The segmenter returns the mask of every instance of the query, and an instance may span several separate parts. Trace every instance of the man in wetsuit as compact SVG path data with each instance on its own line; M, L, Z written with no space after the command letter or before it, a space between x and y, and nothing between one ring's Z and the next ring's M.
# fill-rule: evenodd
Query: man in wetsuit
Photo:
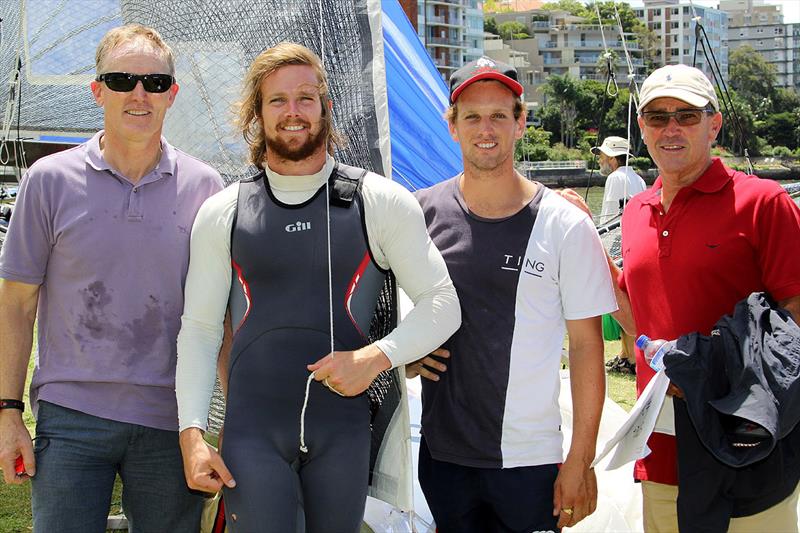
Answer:
M444 373L435 358L441 351L410 366L409 373L431 378L423 380L422 441L420 445L419 480L440 532L543 531L574 525L595 510L597 491L592 464L604 395L603 344L600 315L616 309L609 271L597 232L590 218L554 192L521 176L514 168L514 143L523 135L525 124L524 106L515 68L484 57L457 70L450 79L450 107L446 114L452 137L461 145L464 173L417 193L432 239L442 252L459 295L463 316L462 326L443 347L451 353ZM569 360L574 419L571 444L564 464L559 403L559 371L565 330L569 337Z
M115 478L119 472L124 486L122 502L132 531L197 532L203 498L186 487L178 443L177 408L174 393L176 341L183 304L183 285L189 257L189 229L202 202L223 188L219 174L207 165L172 147L161 135L165 114L178 94L173 53L155 30L136 24L111 29L99 43L96 56L97 79L90 84L96 103L103 108L104 128L84 144L39 160L25 174L0 260L0 430L0 463L7 483L32 482L33 529L37 532L104 532ZM34 327L38 317L38 350L31 388L31 405L37 413L36 440L33 446L20 411ZM22 456L26 474L15 476L14 459Z
M212 492L224 487L228 524L233 531L288 532L304 527L306 531L358 532L363 515L369 475L370 415L364 392L379 373L414 360L440 345L461 323L458 301L443 260L427 235L421 210L411 194L397 184L370 172L337 163L331 155L335 140L326 76L319 58L304 46L285 42L258 55L247 73L238 122L250 147L250 159L262 172L233 185L205 203L194 226L183 323L178 342L177 389L181 435L187 481L191 487ZM230 307L234 343L227 366L227 411L221 457L202 440L214 377L217 353L223 336L223 318ZM416 305L399 327L373 344L366 337L378 295L389 270Z

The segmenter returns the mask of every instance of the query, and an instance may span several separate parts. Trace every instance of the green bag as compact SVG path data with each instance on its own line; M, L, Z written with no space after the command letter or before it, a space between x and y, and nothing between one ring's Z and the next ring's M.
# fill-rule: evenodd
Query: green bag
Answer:
M613 341L621 338L621 328L618 322L613 317L611 314L604 314L602 317L602 325L603 337L605 341Z

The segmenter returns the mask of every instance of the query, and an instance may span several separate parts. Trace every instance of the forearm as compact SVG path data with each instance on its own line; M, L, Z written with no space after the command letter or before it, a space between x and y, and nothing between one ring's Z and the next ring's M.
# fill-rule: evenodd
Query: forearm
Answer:
M34 294L17 295L14 290L9 290L10 282L0 279L0 316L4 317L0 324L0 387L0 398L9 399L22 399L32 347L33 331L37 308L38 290Z
M582 340L579 345L575 346L570 342L569 366L573 409L573 432L568 457L577 459L586 464L591 464L595 455L597 435L605 396L605 379L603 365L603 347L602 338L599 334L597 340Z

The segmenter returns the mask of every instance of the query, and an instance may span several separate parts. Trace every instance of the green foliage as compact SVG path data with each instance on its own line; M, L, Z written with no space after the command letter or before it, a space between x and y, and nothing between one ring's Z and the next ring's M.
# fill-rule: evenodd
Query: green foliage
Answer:
M731 86L739 92L753 108L757 108L764 99L771 99L775 93L774 87L777 79L777 71L774 65L767 62L759 53L749 46L742 46L732 51L729 55L729 79Z
M531 126L527 128L523 137L517 144L515 151L515 159L527 161L543 161L548 159L548 152L550 148L550 139L552 134L544 129Z
M630 166L636 169L641 171L648 170L655 167L654 163L652 161L649 157L636 157L629 159Z
M526 39L530 37L527 31L527 27L523 23L516 21L507 21L499 24L497 27L499 34L504 40L519 39Z
M785 146L775 146L772 151L771 156L781 158L790 158L794 155L791 149Z
M556 11L554 10L566 11L575 16L584 17L590 16L585 4L577 0L559 0L542 4L541 9L543 10Z
M496 35L500 35L495 18L491 16L484 16L484 31Z
M797 124L797 117L794 112L787 111L768 115L764 121L759 122L758 134L762 136L772 145L778 147L787 147L792 150L798 147L798 141L796 128Z
M615 5L621 21L624 32L633 32L635 28L641 24L630 5L626 3L607 0L608 1L593 2L588 4L585 9L587 14L587 22L593 24L598 24L597 7L604 25L616 28L618 24L615 11Z
M557 143L547 151L547 159L553 161L563 161L580 160L585 158L585 156L579 149L573 148L569 148L561 143Z

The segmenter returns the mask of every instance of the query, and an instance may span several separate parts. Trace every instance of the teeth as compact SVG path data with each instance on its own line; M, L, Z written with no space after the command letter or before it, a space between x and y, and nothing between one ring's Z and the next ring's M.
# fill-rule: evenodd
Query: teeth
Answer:
M487 149L492 148L497 145L495 144L497 143L479 143L476 145L480 148Z
M143 116L149 114L149 112L147 111L134 110L130 110L125 113L136 116Z
M303 129L303 126L297 125L294 125L290 126L285 126L284 129L288 131L299 131Z

